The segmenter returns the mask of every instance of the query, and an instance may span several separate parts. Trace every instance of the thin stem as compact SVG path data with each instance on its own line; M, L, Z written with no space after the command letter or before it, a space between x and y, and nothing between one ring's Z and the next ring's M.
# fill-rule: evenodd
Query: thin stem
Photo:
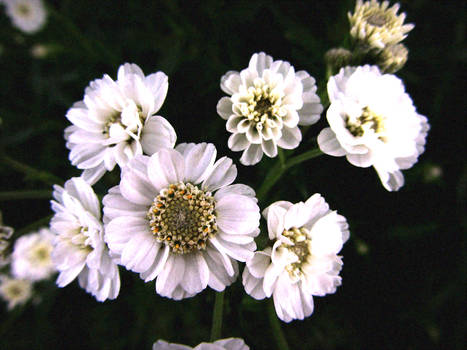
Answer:
M19 191L10 191L0 192L0 201L14 200L29 199L42 199L51 198L52 194L52 190L23 190Z
M0 161L4 164L9 165L13 169L26 175L34 179L39 180L43 182L48 185L61 184L63 183L63 180L56 176L52 174L45 171L41 171L20 162L11 158L4 154L0 153Z
M303 162L319 156L319 155L324 154L318 149L320 148L316 148L291 158L283 164L280 159L275 165L269 172L264 181L257 192L257 198L262 201L272 187L282 176L288 169Z
M215 302L213 312L213 318L211 332L211 338L210 336L211 342L212 342L220 338L221 337L222 323L223 312L224 296L224 291L222 292L217 292L215 298Z
M272 299L268 299L268 316L270 325L272 329L272 334L275 339L277 349L280 350L289 350L289 347L287 341L283 332L279 321L276 315L274 304Z

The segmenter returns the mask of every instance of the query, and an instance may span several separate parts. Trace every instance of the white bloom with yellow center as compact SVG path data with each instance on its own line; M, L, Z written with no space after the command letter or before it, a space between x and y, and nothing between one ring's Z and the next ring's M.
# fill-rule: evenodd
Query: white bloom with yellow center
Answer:
M118 295L120 288L120 279L117 265L112 261L107 247L103 239L103 226L101 219L100 203L92 188L81 178L72 178L65 183L64 188L55 185L53 195L55 199L51 204L55 214L51 221L51 229L56 235L54 242L54 248L52 252L52 259L59 272L57 284L60 288L69 284L77 277L81 287L94 296L99 302L108 299L115 299Z
M212 343L202 343L193 348L188 346L179 344L171 343L165 342L167 341L160 340L153 344L152 350L249 350L250 348L245 343L243 339L237 338L228 338L224 339L218 340Z
M301 202L294 204L284 201L275 202L263 211L263 215L267 220L269 238L274 241L273 248L269 247L262 251L257 251L252 259L247 262L243 275L243 282L246 292L254 298L259 299L273 296L274 303L277 315L283 322L289 322L295 319L303 319L311 315L314 307L313 296L323 296L330 293L334 293L341 282L340 272L342 265L342 257L337 255L349 237L348 225L345 218L334 211L329 210L329 206L319 194L314 194L305 203Z
M13 276L20 279L25 279L33 281L43 280L48 278L56 271L51 258L51 254L53 247L52 243L55 235L47 228L43 228L36 232L24 235L17 239L15 243L12 255L12 260L11 267Z
M195 295L209 286L217 291L222 291L236 279L238 272L237 260L243 262L252 256L256 247L254 239L259 233L259 210L253 189L243 184L231 185L237 175L237 170L231 159L223 157L216 161L216 147L211 144L180 144L174 149L163 149L150 157L144 156L134 157L122 171L120 186L113 187L104 198L105 239L113 256L127 269L138 273L147 282L156 278L156 290L160 295L178 300Z
M168 78L162 71L145 76L142 70L135 64L126 63L119 67L117 81L113 81L108 75L104 75L102 79L93 80L85 91L84 99L74 104L72 108L68 110L66 116L74 125L68 127L65 131L66 144L70 151L69 157L72 164L84 170L83 175L86 181L92 185L102 177L105 172L113 169L117 163L122 168L133 157L144 153L150 155L163 148L171 148L175 145L176 135L174 130L170 123L164 118L155 114L161 107L168 91Z
M310 125L317 122L323 109L316 91L315 79L304 71L295 72L295 68L285 61L273 61L272 57L262 52L253 54L248 67L240 72L232 71L227 72L221 79L221 89L232 97L222 97L217 106L217 111L220 116L227 121L226 127L228 131L232 133L228 141L229 148L234 151L243 151L240 162L245 165L254 165L260 161L264 153L269 157L276 157L278 148L293 149L298 146L302 138L298 125Z
M406 16L404 12L397 16L399 8L398 2L388 9L389 1L384 1L380 3L376 0L367 1L357 0L355 8L354 14L348 13L348 16L351 28L350 33L352 37L370 48L382 49L388 46L394 45L400 42L406 37L408 32L414 28L414 24L403 24Z
M429 126L425 117L417 113L411 99L405 91L402 81L392 74L381 74L377 66L366 66L360 67L350 67L342 68L338 74L330 78L328 82L328 93L331 104L327 112L327 119L330 127L322 130L318 137L318 143L322 152L334 156L345 156L350 163L356 166L365 167L373 166L377 172L384 187L389 191L398 190L404 183L404 178L400 169L407 169L417 162L418 157L424 150L425 141Z
M11 19L14 25L19 29L24 32L31 34L40 30L45 24L47 14L44 6L42 0L4 0L6 7L6 12Z
M11 278L11 277L4 275L0 275L0 295L8 304L9 311L18 305L24 304L31 298L32 294L32 282L28 280Z

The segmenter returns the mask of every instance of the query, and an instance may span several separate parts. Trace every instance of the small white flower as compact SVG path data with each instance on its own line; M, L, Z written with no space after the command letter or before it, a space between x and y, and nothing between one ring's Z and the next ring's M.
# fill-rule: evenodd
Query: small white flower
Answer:
M12 275L17 278L22 279L26 279L32 281L47 279L56 271L51 258L51 254L53 247L52 242L55 235L48 229L44 228L36 232L22 236L16 240L12 256Z
M31 34L40 30L44 26L46 19L46 10L41 0L4 0L6 7L6 12L16 27L24 32Z
M83 175L86 181L92 185L102 177L105 172L113 169L117 163L121 168L133 157L144 153L150 155L163 148L171 148L175 145L176 135L174 130L170 123L164 118L155 114L161 107L167 94L168 84L168 78L162 71L145 76L142 70L135 64L126 63L119 67L117 81L113 81L108 75L104 75L102 79L93 80L86 89L84 99L74 104L72 108L68 110L66 117L74 124L65 129L65 136L70 153L69 157L72 164L84 170Z
M103 239L103 225L101 221L101 214L99 200L90 186L81 178L72 178L65 183L64 188L55 185L53 195L56 201L50 201L55 214L51 221L51 230L56 234L52 256L53 262L60 273L57 280L58 287L64 287L78 277L80 286L93 295L99 302L108 299L115 299L118 295L120 287L120 279L117 265L110 258L108 249Z
M4 275L0 275L0 296L8 303L8 307L9 311L18 305L24 304L32 297L32 282L28 280L18 279L12 278L8 276Z
M273 296L274 303L277 315L283 322L289 322L294 319L303 319L313 313L313 296L322 296L336 291L336 287L342 283L339 275L342 265L342 257L337 255L349 236L348 225L345 218L334 211L330 211L328 205L318 193L308 199L305 203L301 202L294 204L284 201L275 202L263 211L263 216L267 219L267 223L270 239L275 241L273 247L269 247L262 251L257 251L252 259L248 260L243 275L243 282L246 292L256 299L261 299Z
M384 1L380 3L376 0L367 1L357 0L355 8L354 14L348 13L348 16L351 27L350 33L353 38L362 43L369 48L383 49L388 46L394 45L400 42L406 37L408 32L414 28L414 24L403 24L406 16L404 12L397 16L400 5L397 3L388 9L389 1Z
M249 350L250 348L245 343L243 339L237 338L228 338L224 339L218 340L212 343L206 343L204 342L193 348L188 346L179 344L171 343L165 342L167 341L160 340L153 344L152 350Z
M318 136L318 143L320 148L324 153L334 156L345 156L350 163L356 166L365 167L373 166L377 172L384 187L389 191L398 190L404 183L404 178L400 169L407 169L417 162L418 157L424 150L425 141L429 126L425 117L417 113L411 99L405 91L402 81L393 75L380 73L378 67L366 65L362 67L345 67L328 81L328 93L331 104L327 112L327 118L330 128L323 129Z
M294 67L288 62L278 60L274 62L272 57L262 52L253 54L248 67L240 72L232 71L227 72L221 79L221 89L232 97L222 97L217 104L217 112L223 119L227 120L226 129L232 133L228 141L229 148L234 151L243 151L240 162L245 165L254 165L260 161L264 153L269 157L276 157L278 146L285 149L293 149L298 146L302 138L298 125L310 125L317 122L323 109L316 91L315 79L304 71L295 72Z
M178 300L195 295L209 286L217 291L222 291L236 279L238 272L237 260L243 262L252 256L256 246L253 238L259 234L259 210L253 189L243 184L231 185L237 175L237 170L231 159L224 157L216 161L216 147L211 144L180 144L174 149L163 149L150 157L144 156L134 157L122 171L120 186L113 187L104 198L105 239L112 254L128 269L138 273L147 282L156 278L156 290L160 295Z

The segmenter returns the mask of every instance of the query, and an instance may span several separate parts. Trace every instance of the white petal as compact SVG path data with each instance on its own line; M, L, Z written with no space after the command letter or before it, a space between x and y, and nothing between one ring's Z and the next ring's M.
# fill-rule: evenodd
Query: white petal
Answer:
M228 97L222 97L219 101L216 107L217 111L217 112L222 118L226 120L233 114L232 103L231 99Z
M255 144L251 144L243 153L241 159L240 157L240 162L244 165L253 165L258 163L261 159L263 155L263 153L261 145Z
M219 188L229 185L234 181L237 175L237 170L231 159L226 157L222 157L213 165L212 170L207 176L202 185L202 188L210 191L214 191Z
M291 128L285 127L282 130L282 137L277 141L277 145L282 148L287 149L293 149L297 147L302 139L302 136L300 131L298 127Z
M156 280L156 290L160 295L171 298L172 294L176 287L180 284L185 272L185 261L183 257L179 255L171 254L168 259L164 268L158 276Z
M176 134L174 129L170 123L164 118L159 116L150 116L146 121L142 132L141 139L141 144L143 149L146 154L151 155L164 148L173 148L175 144L176 140Z
M212 168L215 161L217 151L214 145L209 143L200 143L202 144L197 144L189 149L184 155L185 165L185 181L190 182L194 184L198 184L204 180L208 172L210 172Z
M287 212L287 210L277 205L273 206L270 206L267 215L267 224L269 236L271 240L277 239L281 235L284 230L284 218Z
M324 153L334 156L342 156L346 154L346 152L341 146L339 142L336 137L336 134L329 128L324 128L320 133L317 140L320 150Z
M259 52L261 53L255 53L251 58L249 64L249 69L252 70L257 71L259 76L262 76L264 70L270 67L273 62L273 60L271 56L265 54L264 52Z
M243 195L231 194L222 197L216 204L216 220L219 227L220 228L227 233L234 234L239 234L251 232L259 226L259 218L260 220L259 208L254 200Z
M148 178L148 166L149 158L146 156L137 156L130 161L125 168L122 169L120 188L121 194L128 200L136 204L143 205L151 205L155 196L159 193L158 189L154 187Z
M158 72L151 74L145 78L145 83L146 87L150 90L153 96L154 100L154 104L153 108L152 113L156 113L161 107L166 97L168 89L168 78L166 74L162 72Z
M249 186L242 184L235 184L227 186L221 188L215 193L214 197L216 201L216 202L220 201L223 197L230 194L234 194L243 195L255 199L255 191Z
M228 140L228 147L233 151L242 151L246 149L250 144L250 143L244 134L235 133L230 136Z
M206 288L209 280L209 271L208 266L202 254L198 253L194 253L184 256L185 262L185 271L184 276L181 282L181 287L191 294L196 294L200 292Z
M147 170L149 179L158 192L170 184L175 184L184 180L185 172L184 160L182 155L177 151L170 149L163 149L151 156L148 162L148 168Z
M221 81L220 85L222 90L228 94L232 95L239 91L238 90L241 83L241 81L239 73L235 71L228 71L226 74L221 77Z

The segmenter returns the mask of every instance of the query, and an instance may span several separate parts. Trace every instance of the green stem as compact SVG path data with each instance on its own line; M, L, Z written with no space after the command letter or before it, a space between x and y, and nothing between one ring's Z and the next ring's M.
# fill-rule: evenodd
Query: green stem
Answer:
M211 342L212 342L220 338L221 337L222 323L223 312L224 296L224 292L217 292L215 297L215 301L213 313L213 318L211 332L211 338L210 336Z
M264 200L266 195L272 187L282 176L288 169L307 160L317 157L323 153L318 149L320 148L316 148L303 153L291 158L283 164L280 159L269 172L265 180L257 192L257 198L260 200Z
M63 180L59 178L54 175L47 172L38 170L20 162L0 153L0 161L4 164L9 166L13 169L26 175L32 178L43 182L48 185L61 184L63 183Z
M286 339L283 332L279 321L276 315L273 300L270 298L268 302L268 316L271 328L272 328L272 334L275 339L277 349L280 350L289 350L289 347Z
M23 190L19 191L12 191L0 192L0 201L14 200L27 199L44 199L51 198L52 194L52 190Z

